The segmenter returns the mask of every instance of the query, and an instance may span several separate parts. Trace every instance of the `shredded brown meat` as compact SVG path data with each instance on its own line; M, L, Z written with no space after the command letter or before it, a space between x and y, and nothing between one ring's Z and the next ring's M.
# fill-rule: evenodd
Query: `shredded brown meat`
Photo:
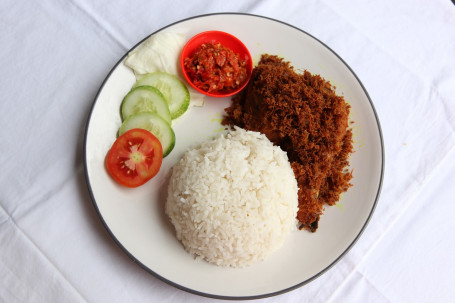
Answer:
M348 158L353 151L352 140L352 130L348 128L350 107L341 96L337 96L331 84L318 75L313 75L306 70L301 74L297 73L289 63L276 56L263 54L259 63L253 70L252 77L246 89L233 98L232 105L225 109L227 115L223 120L224 125L235 125L246 129L263 133L275 144L280 146L287 153L299 187L299 209L297 215L301 227L313 232L318 228L318 222L326 204L333 205L339 200L341 193L345 191L351 186L352 172L347 170L349 163Z

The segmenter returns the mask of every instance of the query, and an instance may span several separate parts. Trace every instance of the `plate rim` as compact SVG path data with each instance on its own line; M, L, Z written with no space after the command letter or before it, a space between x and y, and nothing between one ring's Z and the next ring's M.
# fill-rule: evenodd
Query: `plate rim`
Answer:
M341 260L352 248L360 238L368 225L374 213L378 203L383 184L385 165L385 150L382 130L378 115L370 95L357 75L353 70L338 54L322 41L304 30L286 22L270 17L256 14L237 12L218 12L192 16L171 23L152 32L129 49L117 62L111 69L104 79L96 94L90 109L85 125L83 145L83 159L85 180L92 204L105 229L113 240L120 248L132 261L151 275L168 284L176 288L192 294L215 299L228 300L250 300L266 298L283 294L301 287L313 281L325 273ZM355 78L360 85L368 100L374 115L377 126L381 149L381 169L380 177L375 199L369 214L358 234L341 254L327 266L311 277L301 282L281 290L263 294L243 296L236 296L220 295L204 292L189 288L169 280L157 273L137 259L116 237L109 227L99 209L92 189L88 172L87 149L87 141L91 118L98 99L108 80L119 65L125 59L129 52L145 41L151 36L167 28L189 20L218 15L239 15L265 19L285 25L297 30L307 35L318 42L333 54L345 65Z

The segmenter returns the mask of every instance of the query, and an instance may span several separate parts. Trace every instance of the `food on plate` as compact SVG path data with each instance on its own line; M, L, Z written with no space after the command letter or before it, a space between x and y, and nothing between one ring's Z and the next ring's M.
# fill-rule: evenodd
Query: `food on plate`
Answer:
M188 107L189 107L190 97L188 89L184 83L180 79L173 75L163 72L153 72L155 73L146 74L135 83L134 87L145 86L151 86L157 88L162 94L165 98L168 104L172 120L177 118L187 111Z
M173 168L170 180L165 210L175 228L177 238L181 241L186 250L193 255L220 266L244 267L264 259L281 246L290 232L297 229L296 213L298 201L296 180L286 154L277 146L275 146L262 134L237 128L213 140L204 142L199 146L186 152L183 157Z
M141 113L134 114L128 117L122 124L119 129L119 137L123 134L132 129L140 128L146 130L150 132L157 137L160 142L162 146L163 152L162 156L165 157L171 152L175 145L175 134L173 130L169 124L162 118L158 115L154 113L150 112L139 112Z
M234 98L232 105L225 110L227 115L222 124L239 126L248 130L258 131L264 134L274 143L286 151L299 186L299 209L297 213L297 218L300 223L300 227L314 232L318 227L318 222L326 204L333 205L339 200L341 193L347 190L351 185L352 171L347 170L349 163L348 158L353 151L352 138L352 130L348 127L350 107L342 96L338 96L330 83L319 76L306 71L301 74L297 73L289 63L276 56L264 54L253 71L252 76L246 88Z
M210 93L215 92L227 92L232 91L242 86L247 80L248 75L246 66L247 62L231 49L217 42L208 42L202 44L191 56L184 59L184 68L191 81L195 86L203 91Z
M158 138L160 144L162 157L166 157L173 149L175 145L175 134L171 126L172 120L182 115L188 108L190 101L190 94L185 84L176 76L169 73L178 74L178 55L184 42L184 36L173 32L161 32L150 37L129 54L123 63L132 69L135 74L137 81L127 95L123 99L121 107L122 124L118 132L119 138L132 129L143 129L151 133ZM114 171L110 170L111 176ZM162 50L166 46L166 51Z
M172 31L161 31L152 35L144 41L127 55L124 64L129 67L138 75L142 75L153 72L158 71L164 72L176 75L178 74L179 64L178 62L179 54L185 42L185 36L183 33Z
M142 78L144 75L155 72L163 72L182 77L179 64L180 53L185 43L186 38L184 33L173 31L168 31L164 30L152 35L144 41L136 48L130 52L124 62L125 65L132 69L138 79ZM189 92L192 106L203 106L205 96L189 86Z
M133 128L141 128L147 130L152 133L158 138L162 145L164 158L173 150L175 144L175 134L171 126L171 121L181 115L187 110L189 102L188 88L175 76L162 72L156 72L146 75L137 81L131 90L124 98L121 108L123 122L119 129L119 135Z
M131 129L116 139L108 153L106 159L106 166L109 173L118 183L127 187L137 187L145 183L157 174L162 164L162 147L158 139L151 132L141 129Z
M171 125L171 116L170 112L169 107L163 95L157 88L150 86L140 86L135 88L134 88L127 94L123 100L121 107L122 119L125 120L130 116L142 112L152 112L157 114L167 122Z

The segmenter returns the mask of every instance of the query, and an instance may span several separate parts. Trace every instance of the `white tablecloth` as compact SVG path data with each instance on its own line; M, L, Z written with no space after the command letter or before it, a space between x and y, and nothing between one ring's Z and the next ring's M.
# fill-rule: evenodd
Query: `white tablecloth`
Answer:
M265 0L227 1L93 1L83 0L61 1L25 1L3 0L0 4L0 63L2 74L0 85L0 185L0 302L208 302L213 300L179 290L157 279L132 262L110 237L98 218L89 196L83 169L83 141L86 121L95 96L104 78L122 55L144 37L166 25L192 16L217 12L241 12L266 16L291 24L317 37L341 56L360 78L372 98L381 121L385 144L386 167L381 197L372 220L358 242L340 262L316 280L300 288L278 296L257 300L267 302L453 302L455 295L455 218L455 6L450 0L320 1L285 1Z

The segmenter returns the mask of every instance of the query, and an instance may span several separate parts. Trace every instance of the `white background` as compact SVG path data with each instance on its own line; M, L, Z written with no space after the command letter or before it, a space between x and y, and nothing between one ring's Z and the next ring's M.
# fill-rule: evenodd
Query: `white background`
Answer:
M257 300L264 302L451 302L455 296L455 238L453 234L455 227L455 66L455 7L450 0L356 1L140 1L5 1L0 2L0 63L2 74L0 85L0 187L0 302L209 302L213 300L181 291L153 277L131 261L111 239L98 218L89 196L83 170L83 141L86 121L97 91L110 70L123 54L145 37L164 26L188 17L215 12L241 12L267 16L293 25L315 36L341 56L361 80L374 103L381 122L385 144L386 167L381 197L373 218L359 241L343 259L321 277L301 288L279 296Z

